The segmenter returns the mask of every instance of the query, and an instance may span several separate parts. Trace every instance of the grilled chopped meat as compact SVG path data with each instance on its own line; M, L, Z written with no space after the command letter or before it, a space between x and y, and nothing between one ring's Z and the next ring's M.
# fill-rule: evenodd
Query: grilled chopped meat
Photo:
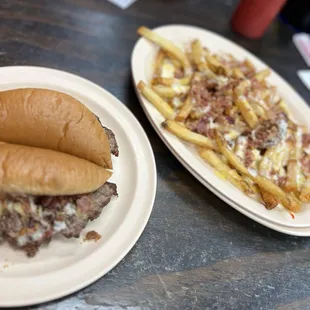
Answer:
M310 175L310 155L304 155L301 160L301 164L302 170L305 175Z
M92 193L80 195L68 196L47 197L37 196L25 196L7 195L1 200L0 207L0 233L5 239L15 246L24 250L28 256L34 256L38 250L40 245L49 243L53 235L59 233L68 238L74 237L78 238L88 222L97 218L100 214L104 206L108 204L113 196L117 196L117 189L115 184L107 182L101 187Z
M111 154L112 154L117 157L118 157L119 153L118 145L116 139L115 140L115 135L112 130L108 129L107 127L103 126L98 116L94 114L101 125L103 129L104 129L109 141Z
M117 142L114 135L113 131L103 126L104 129L109 141L110 146L110 150L113 155L117 157L119 155L119 151Z
M274 121L268 120L264 121L260 124L252 131L251 136L254 145L259 149L266 149L271 147L277 144L285 138L287 131L287 121L283 119L281 119Z
M310 148L310 134L303 134L303 138L302 140L304 149L305 148Z
M84 239L86 241L90 241L94 240L96 242L101 239L101 235L95 231L91 231L87 232L87 233Z

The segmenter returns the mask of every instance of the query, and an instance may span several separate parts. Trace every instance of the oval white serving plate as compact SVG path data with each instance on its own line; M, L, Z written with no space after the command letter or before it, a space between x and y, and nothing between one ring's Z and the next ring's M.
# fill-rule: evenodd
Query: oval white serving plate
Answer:
M262 205L256 201L248 197L225 180L221 179L215 175L213 169L201 159L194 148L163 129L160 125L164 119L154 106L145 99L136 89L141 104L147 116L154 128L167 146L187 169L189 165L195 176L199 175L201 180L209 184L230 201L247 211L264 220L279 225L290 227L310 227L310 205L304 205L301 212L297 213L294 218L283 208L279 208L269 211ZM181 48L189 44L190 41L197 38L212 51L219 52L229 52L237 58L244 59L246 57L251 60L258 70L269 67L246 50L230 41L216 34L206 30L190 26L176 25L170 25L153 29L159 34L172 41ZM134 48L131 61L133 79L135 86L141 80L149 82L152 74L152 70L157 48L151 43L144 38L140 38ZM307 125L310 129L309 121L306 117L310 112L309 108L305 102L284 79L272 70L272 73L269 79L270 83L278 87L278 91L281 97L285 99L297 121Z
M255 213L250 212L246 209L235 203L220 192L215 189L212 185L204 181L204 179L198 174L189 166L187 166L188 171L189 171L206 187L225 202L234 208L241 213L253 220L269 228L279 232L295 236L302 237L310 237L310 227L289 227L281 225L278 225L274 223L255 215Z
M6 244L0 245L0 307L11 307L22 306L44 302L61 297L74 292L90 284L101 277L109 271L129 252L140 236L149 218L154 202L156 190L156 169L152 149L145 133L139 123L131 113L122 103L109 93L92 82L71 74L51 69L35 67L2 67L0 71L0 90L29 87L47 88L65 92L75 97L85 104L100 118L101 122L114 132L119 146L120 154L119 158L113 158L114 172L111 181L117 184L119 197L114 199L104 208L100 217L89 224L81 235L80 239L67 239L59 237L52 241L47 248L42 248L34 258L27 258L23 252L13 250ZM86 231L94 230L101 234L102 238L97 242L83 242Z

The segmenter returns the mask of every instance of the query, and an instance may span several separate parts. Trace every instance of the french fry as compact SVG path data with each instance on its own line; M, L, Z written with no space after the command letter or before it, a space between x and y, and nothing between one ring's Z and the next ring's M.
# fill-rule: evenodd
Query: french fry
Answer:
M235 103L238 108L239 109L247 124L252 128L256 127L256 126L258 123L258 119L253 109L247 100L244 96L240 96L235 99Z
M209 53L206 53L206 60L209 67L213 72L221 75L230 76L232 75L232 73L231 69L230 69L220 62L214 57Z
M216 141L218 145L219 151L227 158L230 163L238 172L247 176L251 179L262 189L277 197L282 204L289 210L294 212L299 211L300 205L296 203L289 198L283 190L271 181L264 177L258 175L257 171L253 170L247 169L239 159L228 147L226 142L218 131L216 134Z
M140 81L137 86L142 95L153 104L162 115L167 119L173 119L174 117L174 112L170 105L165 101L158 95L149 87L142 81Z
M237 155L236 155L229 149L225 140L219 132L216 132L216 139L215 139L218 146L220 152L226 157L229 162L239 173L249 176L250 174L248 170L242 163L239 159Z
M202 46L201 47L201 42L198 40L193 40L191 44L192 54L193 60L196 66L198 67L199 64L203 63L205 64L204 52Z
M262 81L266 79L270 74L270 70L269 69L265 69L263 70L262 70L258 72L254 75L254 78L258 81Z
M170 41L162 37L156 33L149 29L143 26L138 29L138 34L139 34L149 40L161 47L162 49L178 60L182 63L184 69L185 75L189 75L192 72L190 64L187 58L185 53L178 47L176 46Z
M155 77L154 77L151 82L152 85L156 85L159 84L167 86L171 86L175 81L175 79L171 78Z
M279 201L276 196L273 195L268 192L264 191L266 190L261 189L261 196L264 204L268 210L270 210L276 207L279 203Z
M302 202L306 203L310 203L310 176L308 176L307 179L302 188L299 198Z
M249 81L247 80L242 80L237 86L234 91L237 97L242 96L244 96L245 93L247 88L251 85Z
M236 170L232 169L226 164L222 161L220 157L213 151L208 149L201 149L200 152L200 156L205 160L217 171L226 179L235 186L245 193L248 194L253 193L248 185L236 171Z
M193 132L188 129L177 122L172 120L166 120L166 121L162 123L163 128L169 131L181 139L199 146L214 149L216 150L217 148L216 144L210 139L202 135Z
M162 50L158 50L160 51L157 53L154 65L154 76L160 77L161 76L161 72L163 63L165 56Z
M286 104L283 99L280 99L277 104L280 110L286 114L289 119L292 119L292 115Z
M180 122L185 120L189 115L193 107L193 102L191 97L189 96L188 96L184 104L177 114L175 118L176 121L180 121Z
M268 118L267 112L266 111L261 105L254 101L250 101L249 99L249 102L255 114L259 117L265 120Z
M166 52L165 54L169 57L169 61L173 64L176 69L182 69L182 63L178 60L173 57L174 56Z
M191 77L189 76L185 77L180 79L170 78L154 77L152 80L151 84L155 85L159 84L167 86L172 86L173 84L182 85L186 86L190 84L191 80Z
M182 96L186 94L188 92L189 88L190 87L186 86L176 84L172 84L172 87L160 85L153 85L152 87L155 92L160 96L163 98L172 98L178 96Z
M248 69L250 71L255 71L255 68L253 64L249 59L245 59L243 63Z
M201 72L207 77L211 79L218 80L218 78L216 74L204 63L200 63L198 66L198 70Z
M242 71L238 68L233 68L232 71L232 77L240 79L246 78L245 77Z
M294 192L299 191L304 180L303 176L302 175L300 167L300 163L297 160L291 159L289 161L288 159L287 170L287 180L285 186L285 190L288 192Z
M286 144L282 143L268 149L261 160L258 165L259 167L259 174L267 178L271 178L271 175L272 171L277 174L287 161L289 153L289 146Z
M304 180L301 170L301 166L299 161L302 153L302 132L301 128L297 128L294 135L295 137L295 142L293 147L291 150L290 155L290 159L288 160L287 169L287 180L285 186L286 191L291 192L295 192L300 190L303 182Z

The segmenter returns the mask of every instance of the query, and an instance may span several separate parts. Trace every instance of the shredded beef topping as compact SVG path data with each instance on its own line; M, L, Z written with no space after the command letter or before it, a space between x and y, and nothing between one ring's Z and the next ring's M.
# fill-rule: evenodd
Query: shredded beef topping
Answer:
M306 148L310 147L310 134L304 134L303 137L302 141L303 143L303 147Z
M301 160L302 170L306 175L310 175L310 156L308 155L304 155Z
M107 182L101 187L92 193L80 195L48 197L42 196L31 196L7 195L1 200L0 209L0 233L5 239L15 246L25 250L28 256L34 256L40 246L48 243L53 235L59 233L68 238L78 238L81 232L86 226L88 222L97 218L101 213L104 206L108 204L113 196L117 196L117 189L115 184Z
M119 151L118 146L114 133L109 129L103 126L104 129L109 141L110 146L110 150L113 155L117 157L118 155L119 157Z
M285 138L287 130L287 122L281 119L277 121L275 121L267 120L258 125L255 130L252 131L252 133L251 137L255 146L259 149L264 149L269 148L277 144Z
M248 147L245 151L245 155L244 164L246 167L250 167L252 163L253 163L255 159L252 149Z

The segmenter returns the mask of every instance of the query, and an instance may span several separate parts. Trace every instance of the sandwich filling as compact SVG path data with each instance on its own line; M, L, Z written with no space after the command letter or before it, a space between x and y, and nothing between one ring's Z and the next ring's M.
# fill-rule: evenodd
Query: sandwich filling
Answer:
M94 220L100 215L102 210L111 200L112 196L117 196L117 189L115 184L107 182L97 190L91 193L78 195L66 196L39 196L21 195L5 194L1 197L0 204L0 234L2 241L6 240L13 245L24 250L30 257L34 256L42 244L48 244L54 234L60 234L67 238L78 238L81 232L86 226L88 222Z

